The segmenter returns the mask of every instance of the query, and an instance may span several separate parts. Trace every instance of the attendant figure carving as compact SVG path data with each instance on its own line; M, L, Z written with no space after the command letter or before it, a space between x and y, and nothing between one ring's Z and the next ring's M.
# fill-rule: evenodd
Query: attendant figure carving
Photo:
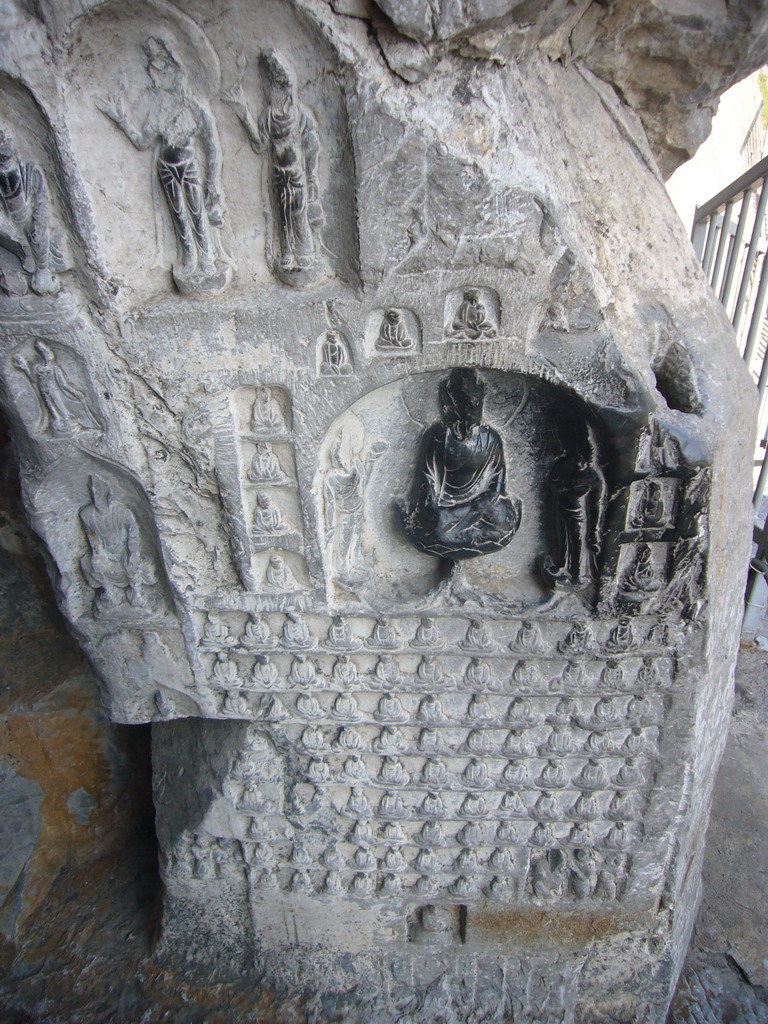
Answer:
M542 561L542 573L545 580L552 588L581 589L595 580L597 572L597 557L600 551L602 538L606 484L590 438L571 450L563 452L555 462L549 473L547 484L553 500L555 545L553 552L545 555Z
M290 568L285 562L281 555L272 554L269 559L265 574L264 586L266 591L275 592L291 592L301 588Z
M365 490L373 464L387 451L388 443L382 440L373 443L364 458L354 451L348 432L342 430L330 453L330 464L323 483L325 508L327 547L330 562L338 582L351 588L367 579L370 574L363 555L363 533L365 506Z
M146 590L157 585L158 577L154 563L144 550L137 520L133 512L120 500L113 497L110 484L93 474L88 480L92 503L82 508L79 514L89 549L80 562L83 578L96 593L93 607L94 615L105 616L115 613L128 613L132 610L146 610L156 601Z
M217 260L213 232L223 225L221 201L221 156L217 132L211 114L188 93L185 70L165 40L150 35L144 44L147 72L151 82L149 110L140 129L131 120L119 95L97 101L98 108L117 125L139 151L155 147L156 171L170 212L180 251L180 262L173 266L174 281L181 293L218 292L227 287L231 274L231 266L222 259ZM196 148L198 139L203 157L202 168Z
M418 467L409 499L399 507L405 533L418 550L445 559L464 559L500 550L511 540L520 523L521 503L505 494L506 466L501 438L494 429L482 423L485 387L474 370L456 368L440 384L442 419L427 430L423 437Z
M13 366L26 376L32 386L44 412L37 429L45 429L46 425L52 434L60 436L71 436L82 431L94 430L101 432L102 426L86 392L69 378L58 361L52 348L41 340L37 340L34 347L39 358L31 364L18 352L13 358Z
M0 290L10 295L24 295L30 290L39 295L54 295L60 290L60 283L51 273L52 258L58 254L52 251L49 199L43 173L33 162L19 160L9 131L0 128Z
M285 283L296 286L313 283L322 278L325 271L320 234L323 218L319 195L318 160L320 147L315 123L309 112L300 102L295 76L283 57L274 48L262 51L259 61L265 105L256 122L246 102L241 81L221 97L232 106L242 123L255 152L266 154L269 165L271 201L274 237L267 254L273 273Z

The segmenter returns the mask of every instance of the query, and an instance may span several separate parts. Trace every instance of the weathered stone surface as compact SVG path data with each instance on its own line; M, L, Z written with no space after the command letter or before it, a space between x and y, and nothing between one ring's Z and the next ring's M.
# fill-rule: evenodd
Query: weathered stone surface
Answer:
M696 913L702 838L727 715L750 518L746 494L751 405L738 399L747 379L723 313L709 293L666 195L639 120L588 67L562 65L531 45L513 66L431 53L394 40L375 47L364 19L312 0L222 7L191 0L182 5L110 2L44 9L46 37L22 29L8 44L2 85L9 107L0 178L6 220L0 256L0 377L32 524L48 549L60 606L96 670L113 721L152 724L154 789L165 898L158 962L219 978L248 971L308 1002L316 1020L466 1019L650 1024L663 1018ZM100 750L105 734L85 727L94 778L61 753L49 806L53 831L100 828L112 778ZM46 704L57 733L83 726L82 677L67 672ZM41 760L26 720L8 726L22 776L39 780Z
M768 45L768 14L763 3L698 0L617 0L607 3L590 0L479 0L467 5L448 0L378 0L379 5L403 34L427 46L435 55L449 48L470 56L507 62L538 46L558 61L575 62L591 70L614 88L622 101L639 114L665 178L692 155L708 134L721 92L762 65Z

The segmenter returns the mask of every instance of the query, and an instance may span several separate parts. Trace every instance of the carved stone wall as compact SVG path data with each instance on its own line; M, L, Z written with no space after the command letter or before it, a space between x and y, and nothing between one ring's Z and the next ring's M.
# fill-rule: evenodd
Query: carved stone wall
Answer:
M307 995L315 1020L662 1021L695 914L703 829L727 714L750 517L745 500L752 410L741 394L748 384L722 312L703 282L637 122L587 67L553 64L535 48L507 68L446 52L423 82L392 75L361 19L314 0L228 3L108 0L46 15L47 32L22 12L4 50L0 181L0 393L19 451L27 513L48 550L61 607L101 679L106 708L117 723L153 723L155 801L166 894L160 956L222 973L243 968Z

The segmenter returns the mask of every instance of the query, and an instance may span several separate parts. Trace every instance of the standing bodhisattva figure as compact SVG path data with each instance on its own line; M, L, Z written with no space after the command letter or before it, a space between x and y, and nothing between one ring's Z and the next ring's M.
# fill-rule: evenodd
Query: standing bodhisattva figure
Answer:
M131 122L118 95L97 102L98 107L119 127L137 149L142 151L157 143L156 169L172 218L181 253L181 264L173 267L174 280L181 293L220 292L230 281L231 267L223 261L216 261L212 229L220 228L223 222L220 191L221 157L216 129L211 115L187 92L185 71L166 42L159 37L149 37L144 44L147 71L151 82L149 111L140 130ZM200 142L204 160L202 180L195 140Z
M241 82L221 97L235 109L247 133L254 151L268 154L275 241L271 262L274 274L289 285L307 284L320 265L318 233L323 221L319 199L318 170L319 143L315 123L306 109L300 104L295 77L286 62L276 50L268 49L262 52L259 62L266 104L256 122L245 100Z

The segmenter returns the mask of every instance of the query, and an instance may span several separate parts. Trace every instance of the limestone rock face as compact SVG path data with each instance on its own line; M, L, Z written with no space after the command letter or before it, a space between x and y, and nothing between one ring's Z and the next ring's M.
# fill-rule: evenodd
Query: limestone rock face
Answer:
M29 519L47 548L61 609L99 676L106 710L115 723L152 723L154 790L165 897L158 961L212 978L245 971L305 997L314 1019L662 1022L697 907L702 837L727 716L751 517L747 495L752 412L746 372L671 207L640 120L588 66L559 63L533 44L504 66L390 35L374 45L365 10L315 1L111 3L42 7L46 32L27 15L4 46L1 84L8 113L0 140L0 393L17 446ZM78 825L93 813L89 786L71 786L65 808Z
M768 43L768 15L764 4L747 2L726 3L719 0L613 0L609 3L592 0L477 0L469 4L447 0L425 3L414 0L376 0L399 31L435 53L450 49L471 56L509 61L535 47L545 51L552 59L583 64L613 87L627 105L639 114L665 179L693 154L708 134L721 92L763 64Z

